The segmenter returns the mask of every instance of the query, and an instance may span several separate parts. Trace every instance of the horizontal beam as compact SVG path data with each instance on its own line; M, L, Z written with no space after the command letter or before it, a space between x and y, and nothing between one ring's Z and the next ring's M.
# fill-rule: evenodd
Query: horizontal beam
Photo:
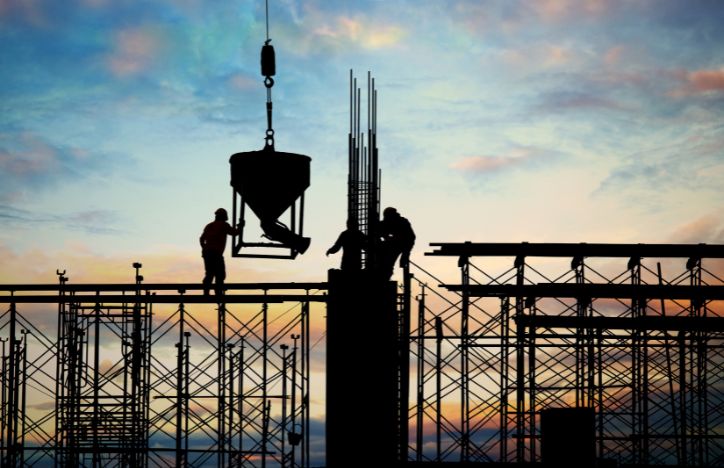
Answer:
M432 256L472 257L479 256L493 257L497 256L510 257L562 257L566 258L581 257L614 257L629 258L633 257L648 258L724 258L724 245L718 244L627 244L573 243L481 243L463 242L465 243L431 243L430 247L437 248L431 252L426 252L425 255Z
M601 298L622 299L673 299L724 300L724 286L646 285L608 284L542 283L530 285L470 285L466 287L460 284L448 284L440 285L450 291L461 292L466 288L470 297L524 297L547 298L582 298L597 299Z
M578 317L574 316L525 315L514 318L518 327L535 328L549 328L590 329L613 330L644 330L667 331L695 331L724 332L724 317L698 317L664 316L624 317Z
M192 295L172 294L162 295L152 294L130 295L0 295L0 303L39 303L56 304L60 303L87 304L133 304L137 303L148 304L216 304L220 303L229 304L252 304L298 302L327 302L327 295L259 294L236 295L228 294L222 296L208 295Z
M12 292L31 291L39 292L43 291L52 292L64 291L81 292L134 292L138 290L143 291L201 291L205 289L201 283L142 283L138 285L134 283L109 284L99 283L81 284L66 284L61 287L59 284L0 284L0 291ZM328 286L326 282L314 283L225 283L224 288L227 292L241 290L327 290Z

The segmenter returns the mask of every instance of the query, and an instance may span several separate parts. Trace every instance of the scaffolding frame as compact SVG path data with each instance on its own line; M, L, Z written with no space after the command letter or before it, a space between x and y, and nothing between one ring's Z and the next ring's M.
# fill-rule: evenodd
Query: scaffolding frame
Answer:
M326 283L272 283L226 284L224 296L203 296L200 284L144 284L136 263L134 284L70 284L63 271L57 285L1 285L0 301L8 306L0 316L0 338L2 342L2 368L0 465L5 466L80 466L169 467L173 466L310 467L310 428L311 304L326 302ZM48 305L57 304L57 325L48 322Z
M724 466L724 281L713 267L722 264L724 245L490 244L436 244L430 255L457 259L457 278L447 282L416 264L404 272L397 308L397 408L399 461L536 463L540 461L540 411L557 407L586 407L595 409L597 457L633 466L673 465L691 467ZM306 467L310 465L310 428L311 306L326 301L327 283L274 283L228 284L224 296L201 296L201 284L145 284L137 266L132 284L70 284L63 271L56 285L2 285L0 324L1 359L0 452L2 466L183 466ZM48 303L57 305L57 323L49 323L47 311ZM119 350L111 360L107 352L113 345Z
M412 280L417 307L410 338L411 386L409 461L540 463L540 410L556 407L593 407L596 412L596 457L633 465L724 466L724 290L724 280L706 266L724 258L724 245L587 244L468 244L432 244L436 249L426 255L456 258L460 281L444 281L415 263ZM662 262L670 273L664 276Z

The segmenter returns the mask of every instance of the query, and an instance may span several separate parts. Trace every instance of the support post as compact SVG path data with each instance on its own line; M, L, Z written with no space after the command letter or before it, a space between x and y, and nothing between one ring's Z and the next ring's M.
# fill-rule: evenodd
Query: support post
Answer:
M384 280L370 271L352 271L330 270L327 318L327 379L326 406L327 468L359 468L373 466L397 466L398 462L397 361L398 345L396 307L396 286L394 282Z

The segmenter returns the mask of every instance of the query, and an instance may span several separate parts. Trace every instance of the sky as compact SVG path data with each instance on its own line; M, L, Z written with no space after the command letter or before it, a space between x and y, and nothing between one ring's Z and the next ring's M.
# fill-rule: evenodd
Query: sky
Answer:
M306 194L305 233L313 239L309 251L294 261L227 258L228 282L325 281L327 269L338 266L340 257L324 255L345 225L349 70L362 79L371 70L378 90L378 124L383 206L394 206L410 220L418 236L412 260L439 275L440 268L457 275L454 259L434 260L423 256L431 242L499 242L724 243L724 3L720 0L460 0L269 0L270 33L278 61L273 97L277 149L311 156L311 185ZM55 283L57 269L66 270L71 282L133 282L132 262L141 261L147 282L199 282L204 271L197 238L218 207L232 208L228 159L233 153L263 148L265 127L265 90L259 68L259 52L266 36L263 1L257 0L0 0L0 283Z
M294 261L226 258L230 281L323 281L340 258L323 255L345 224L349 69L363 80L368 70L374 74L379 95L378 134L382 170L382 202L409 218L418 235L412 260L426 266L429 242L724 242L724 4L719 1L630 0L446 1L437 0L333 1L269 0L270 34L278 59L273 114L277 149L312 156L312 182L306 196L305 233L313 239L308 253ZM262 148L265 125L265 93L259 68L259 52L265 38L263 1L145 0L0 0L0 283L55 282L55 269L66 269L72 281L133 281L131 262L142 261L147 281L199 281L203 271L197 238L217 207L230 208L229 155Z

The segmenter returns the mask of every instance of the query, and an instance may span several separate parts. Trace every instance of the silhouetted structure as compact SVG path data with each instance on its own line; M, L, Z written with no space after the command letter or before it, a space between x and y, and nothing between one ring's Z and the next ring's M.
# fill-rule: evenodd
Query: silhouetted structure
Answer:
M367 80L367 124L366 133L363 129L361 117L361 91L357 84L357 80L350 70L350 126L348 138L348 220L354 223L368 241L367 248L362 252L361 265L362 269L370 269L376 265L379 236L378 228L380 215L380 188L381 171L378 160L379 156L377 145L377 92L374 79L368 71ZM368 138L365 145L365 134Z
M396 298L395 284L381 278L369 270L346 271L342 270L330 270L327 316L327 344L326 429L327 467L332 468L359 468L373 466L395 466L398 459L397 371L398 365L396 358L398 350Z
M380 225L380 235L382 239L379 250L379 268L382 275L388 278L392 276L395 264L398 258L400 259L400 267L404 269L409 269L409 257L415 241L416 237L409 221L398 213L394 207L389 207L384 210L383 219Z
M375 464L394 466L407 460L408 432L407 426L409 365L409 287L400 296L396 292L396 286L382 270L383 248L379 216L380 184L376 130L377 94L372 76L368 73L367 108L367 140L370 147L364 146L365 135L361 130L361 93L356 80L350 72L350 117L348 195L348 226L358 225L365 242L360 268L347 268L343 260L342 270L329 270L329 299L327 317L327 461L329 468L365 467ZM351 424L349 414L349 401L354 403L361 417ZM349 347L350 343L374 342L373 348ZM363 444L368 440L368 447L356 451L350 444Z
M215 220L206 225L199 239L202 250L202 256L204 261L205 275L202 282L204 285L204 293L209 294L210 288L215 278L215 290L217 295L223 294L223 287L226 276L225 264L223 255L225 250L227 237L238 233L238 230L231 227L228 223L228 215L225 209L220 208L215 211Z
M541 461L546 468L592 468L596 466L595 433L595 414L593 408L588 407L576 408L548 408L540 411L540 433Z
M0 285L0 291L14 291L14 296L0 295L0 301L9 305L8 313L0 314L0 336L3 340L0 436L0 464L7 467L52 465L74 467L216 466L277 467L309 466L310 403L310 303L326 301L325 296L312 294L327 287L322 283L288 283L228 284L224 305L217 305L207 296L201 295L199 284L143 284L138 263L135 284L70 285L63 272L58 285ZM37 320L44 320L25 303L58 304L57 338ZM177 308L160 312L153 307L159 304L175 304ZM214 320L209 321L209 309L218 311ZM15 344L7 354L6 342Z
M362 252L366 245L366 237L358 229L355 221L347 220L347 229L340 234L334 245L327 250L326 255L335 254L341 249L343 252L341 264L341 269L347 271L361 269Z
M261 72L267 93L266 107L267 113L267 129L265 133L265 145L262 150L236 153L230 157L231 175L231 184L233 188L233 206L232 225L240 230L233 243L232 256L239 257L294 259L297 255L305 253L312 239L303 236L304 204L304 193L310 184L310 157L300 154L276 151L274 144L272 89L276 72L274 47L270 44L267 6L267 23L266 40L261 52ZM257 240L251 241L245 240L244 234L246 227L246 206L252 210L259 220L262 234L269 242ZM289 215L286 224L280 220L286 211Z
M145 284L137 271L135 284L70 284L64 274L57 285L0 285L0 301L8 306L0 316L1 364L0 452L3 466L171 466L310 466L309 425L310 385L310 305L328 300L328 450L330 465L351 466L374 455L381 465L391 458L423 463L540 463L545 447L542 412L559 408L593 409L595 455L601 465L708 467L724 466L724 442L719 431L724 423L724 282L709 266L724 257L722 245L491 244L439 244L432 255L452 257L461 267L460 283L449 284L411 262L416 274L405 289L417 300L411 324L405 313L405 295L396 295L394 285L366 272L330 271L329 296L310 294L327 284L227 284L226 304L218 307L194 284ZM32 307L32 303L58 305L58 335ZM586 438L578 423L547 435ZM413 363L413 391L408 392L404 361ZM407 440L407 410L413 431ZM491 257L509 258L509 266Z
M482 462L540 462L541 411L558 407L591 407L595 412L595 452L599 461L644 466L672 464L679 466L724 466L724 444L719 429L724 422L724 326L721 306L724 299L724 280L705 265L724 259L724 245L566 244L438 244L430 255L452 257L459 265L461 283L443 285L453 296L444 295L425 285L423 279L445 283L415 265L419 278L418 312L411 342L416 368L417 394L413 412L415 431L413 446L415 460ZM435 313L429 309L430 298L448 305ZM492 257L510 258L508 267ZM456 418L448 409L456 406ZM435 444L423 443L433 437Z

